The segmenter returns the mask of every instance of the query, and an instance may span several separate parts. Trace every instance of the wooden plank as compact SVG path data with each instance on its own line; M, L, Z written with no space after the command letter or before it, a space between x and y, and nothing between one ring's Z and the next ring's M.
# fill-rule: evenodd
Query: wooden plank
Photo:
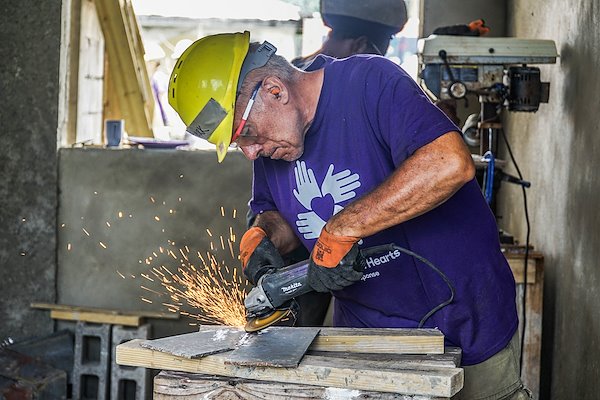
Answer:
M525 268L524 261L524 257L516 257L507 257L508 263L513 273L515 280L516 284L524 283L524 272ZM527 283L533 285L536 281L536 259L530 258L529 257L527 265Z
M152 122L154 102L154 96L146 92L150 86L145 64L138 61L142 58L135 53L143 53L143 46L135 40L138 35L133 33L139 27L131 22L136 20L128 0L94 0L105 39L111 80L111 88L115 90L118 97L118 101L122 118L126 120L126 130L133 136L147 136L152 137Z
M258 399L267 400L277 400L284 399L288 400L345 399L395 400L415 400L414 396L380 392L344 389L340 388L297 384L270 382L262 382L237 378L213 376L208 375L169 371L162 371L154 379L153 400L214 399L227 399L250 400ZM419 400L441 400L441 397L419 396Z
M350 352L386 354L444 354L444 335L437 329L378 328L320 328L321 330L308 350L315 351ZM213 329L237 329L239 328L226 327L218 325L202 325L202 328Z
M240 344L236 349L226 355L225 364L248 366L295 367L297 367L308 348L319 332L319 328L299 327L294 328L276 327L270 327L258 333L245 335Z
M103 134L103 86L105 43L94 3L89 0L83 0L81 4L81 35L79 51L78 82L76 133L76 138L75 142L101 145L104 141Z
M144 311L128 311L114 310L92 307L85 307L51 303L33 302L30 307L38 309L42 309L62 311L98 313L116 315L131 316L135 316L143 318L172 319L179 319L179 313Z
M385 363L370 361L357 362L350 366L345 365L344 360L330 357L305 356L297 368L248 367L225 364L226 354L217 354L197 359L188 359L140 347L141 340L133 340L116 346L116 361L119 365L136 366L157 369L209 374L259 380L335 387L344 389L373 390L384 392L429 396L450 397L459 391L463 385L463 371L459 368L444 368L424 370L390 369L384 367Z
M214 330L200 329L200 331L191 333L152 340L147 340L141 343L142 347L186 358L193 359L205 356L235 349L238 345L240 341L246 334L243 330Z
M462 352L460 348L447 346L444 354L421 354L417 355L411 354L387 354L336 352L333 356L331 352L317 351L309 351L305 354L319 356L331 356L353 362L353 360L359 360L382 361L389 363L389 365L394 365L406 367L413 369L427 368L460 367Z
M525 303L526 321L524 346L523 351L523 365L521 378L526 387L532 391L534 399L539 399L541 364L542 321L543 307L543 295L544 277L543 258L536 258L536 275L535 284L530 285L528 281ZM524 285L521 283L517 285L517 309L519 316L519 337L522 337L523 328L522 307L523 301Z
M395 354L444 354L444 336L438 329L413 329L391 328L322 328L318 336L309 349L316 351L330 351Z
M57 310L51 310L50 317L53 319L88 322L92 323L120 325L137 327L141 325L141 317L137 316L113 314L109 314L94 312L77 311Z

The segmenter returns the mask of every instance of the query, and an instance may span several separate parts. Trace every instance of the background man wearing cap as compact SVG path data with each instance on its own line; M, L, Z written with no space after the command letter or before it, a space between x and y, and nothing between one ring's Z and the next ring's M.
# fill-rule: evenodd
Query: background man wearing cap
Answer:
M248 45L249 33L216 35L201 39L184 52L171 76L169 100L191 131L216 144L220 161L233 141L254 164L252 210L258 215L253 227L244 234L239 247L243 268L254 262L282 267L281 256L302 242L310 250L309 283L316 291L331 291L335 298L334 325L356 327L437 327L444 333L448 344L462 347L466 383L459 399L525 399L528 395L519 378L519 349L514 277L500 249L495 221L474 178L474 165L456 126L431 102L408 75L396 65L380 56L360 55L341 60L319 55L304 72L276 55L270 43ZM446 306L450 290L441 276L412 257L396 252L367 259L364 273L355 271L354 265L361 260L358 249L392 242L426 257L442 271L454 288L454 297Z
M320 11L323 23L331 29L327 38L319 49L310 55L293 59L291 63L301 69L306 68L318 54L324 54L336 58L343 58L358 54L373 54L384 55L388 48L392 36L401 31L407 21L407 10L404 0L375 0L366 2L362 0L320 0ZM300 308L295 321L295 326L322 326L326 316L331 297L329 293L312 292L296 298ZM299 247L284 255L284 264L288 265L308 258L309 252L302 244ZM248 227L252 226L256 215L249 209L247 215Z
M404 0L374 0L370 1L352 0L320 0L320 11L324 24L332 29L320 49L310 55L292 60L292 64L302 69L306 67L318 54L324 54L336 58L343 58L358 54L374 54L385 55L389 46L392 36L401 31L407 21L407 12Z

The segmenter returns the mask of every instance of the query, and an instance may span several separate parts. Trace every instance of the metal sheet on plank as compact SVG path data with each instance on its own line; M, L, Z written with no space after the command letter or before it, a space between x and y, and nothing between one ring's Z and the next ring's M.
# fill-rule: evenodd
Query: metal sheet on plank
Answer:
M231 350L237 347L242 337L246 335L245 331L241 328L224 327L221 329L204 329L200 328L198 332L145 341L141 343L142 347L175 355L191 359L197 359L208 355L220 353Z
M256 333L248 334L241 342L239 347L225 355L225 364L245 366L288 367L297 367L308 348L319 332L320 328L306 327L270 327Z

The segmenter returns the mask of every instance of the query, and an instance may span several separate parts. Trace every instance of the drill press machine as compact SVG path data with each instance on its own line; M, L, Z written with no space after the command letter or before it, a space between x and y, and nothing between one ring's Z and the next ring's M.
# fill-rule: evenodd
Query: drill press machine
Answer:
M473 156L477 166L488 170L487 179L493 181L494 167L501 170L506 162L496 159L498 152L498 136L502 129L502 111L506 109L517 112L536 112L540 104L548 102L549 94L549 83L541 81L540 68L528 66L534 64L554 64L558 56L554 41L533 39L476 37L441 35L433 35L418 41L418 52L420 68L419 76L421 85L434 100L466 100L469 95L476 96L480 104L480 113L469 116L462 130L465 142L472 147L479 147L479 152ZM530 184L500 171L499 175L505 180L527 186ZM486 182L492 186L486 187L485 176L482 185L491 206L493 182Z

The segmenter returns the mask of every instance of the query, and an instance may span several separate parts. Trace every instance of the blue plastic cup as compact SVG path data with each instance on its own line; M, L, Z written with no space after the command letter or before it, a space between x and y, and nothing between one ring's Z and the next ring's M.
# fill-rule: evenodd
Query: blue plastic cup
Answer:
M123 136L124 128L125 123L123 119L119 120L105 120L106 127L106 131L107 147L118 147L120 144Z

